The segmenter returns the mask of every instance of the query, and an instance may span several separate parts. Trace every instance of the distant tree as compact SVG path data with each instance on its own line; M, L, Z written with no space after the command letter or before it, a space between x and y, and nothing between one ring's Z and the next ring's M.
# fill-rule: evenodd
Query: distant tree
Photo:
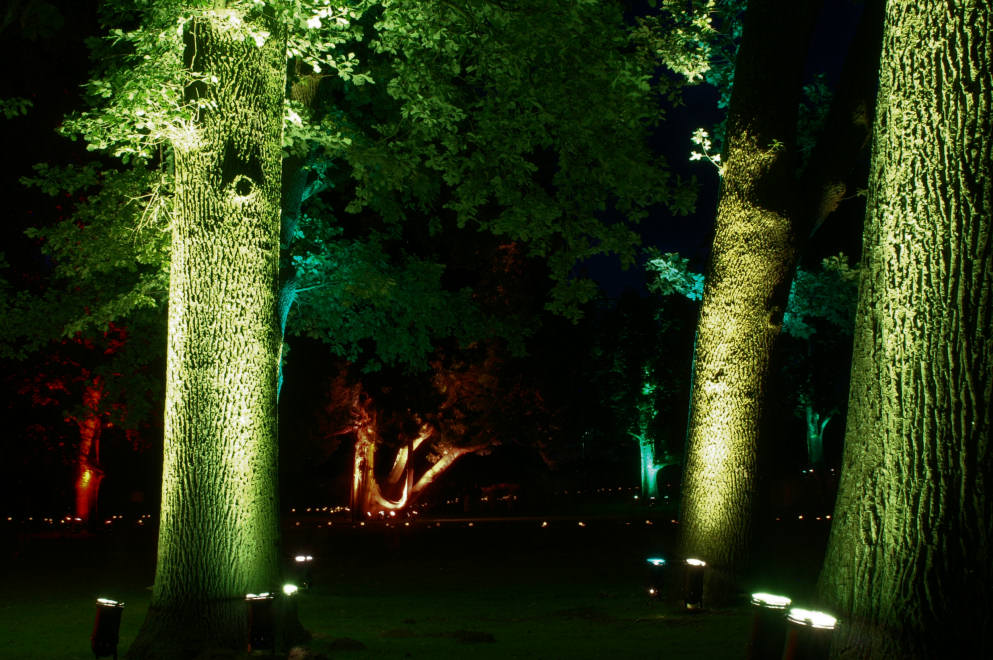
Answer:
M589 361L584 367L586 379L593 383L596 393L596 405L603 409L597 434L610 438L613 444L625 448L624 456L637 456L641 497L650 502L659 497L657 475L663 468L680 464L681 438L677 447L664 432L674 416L672 409L681 407L683 364L676 356L681 353L671 348L663 352L656 349L656 342L663 337L668 341L678 337L681 319L677 316L669 316L658 298L638 296L632 292L625 294L602 310L592 320L596 333Z
M993 254L993 75L989 66L993 45L993 6L983 2L927 2L892 1L887 3L856 319L851 387L841 479L819 590L827 605L842 619L834 635L833 656L843 658L891 658L986 657L993 654L993 609L988 585L993 582L990 542L993 532L990 486L993 476Z
M98 507L100 486L105 474L101 459L101 440L104 430L113 427L123 429L128 441L135 450L146 448L148 443L140 433L141 426L147 426L148 419L141 413L148 407L147 392L141 392L141 382L151 386L154 381L145 374L145 379L130 377L126 386L131 392L123 397L122 374L114 371L114 367L122 366L120 359L115 363L100 359L102 355L119 357L127 340L127 332L113 326L100 337L65 340L26 376L18 385L18 393L29 397L34 407L59 406L65 420L75 425L78 431L78 438L58 443L70 451L65 458L73 467L74 517L86 524L94 521ZM135 415L129 415L128 400L134 401Z
M507 356L505 349L491 343L453 352L439 352L431 361L431 371L407 376L396 374L362 374L353 369L340 371L329 383L326 404L319 418L324 442L335 446L338 436L352 437L353 459L350 501L353 516L359 519L403 512L416 504L447 470L463 457L471 454L484 455L503 443L525 443L541 454L551 418L538 391L524 380L519 364Z
M858 268L850 268L846 257L841 255L823 260L819 270L798 269L792 284L781 331L789 338L784 344L786 381L796 405L795 410L805 423L807 463L810 468L820 470L824 464L823 438L827 425L838 412L838 406L830 400L838 392L823 386L814 363L816 359L830 361L833 365L847 370L847 360L843 359L852 331L857 293Z

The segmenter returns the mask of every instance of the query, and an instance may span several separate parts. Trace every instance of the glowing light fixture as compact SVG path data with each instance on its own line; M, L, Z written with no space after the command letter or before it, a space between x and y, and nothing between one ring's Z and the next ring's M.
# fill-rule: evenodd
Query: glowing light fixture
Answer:
M123 610L125 603L102 597L96 600L96 613L93 631L91 635L91 649L96 658L111 656L117 660L117 647L119 639L119 629Z
M653 599L659 599L662 597L664 582L664 574L667 564L667 560L662 557L654 556L646 559L647 564L649 565L648 574L648 594Z
M789 597L776 595L764 592L752 593L751 603L756 606L773 609L784 610L790 605L792 601Z
M823 612L816 611L799 608L792 608L788 613L787 618L790 622L808 626L814 628L832 630L836 627L837 619L830 615Z
M827 660L829 653L833 632L838 623L835 617L823 612L799 608L791 608L786 615L789 631L782 655L782 660Z
M313 584L312 568L314 557L308 554L299 554L293 557L293 563L289 571L292 577L293 582L301 589L309 589Z
M296 584L288 583L284 584L282 590L285 595L291 596L297 593L299 589Z
M706 562L697 558L687 558L685 561L684 604L687 610L703 609L704 574Z
M248 648L249 652L264 648L271 649L275 655L275 626L273 606L275 594L267 592L257 594L249 593L245 597L249 610L249 633Z
M750 660L780 660L787 633L787 624L785 616L785 609L792 603L789 597L762 592L752 594L751 601L754 611L751 633L746 657Z

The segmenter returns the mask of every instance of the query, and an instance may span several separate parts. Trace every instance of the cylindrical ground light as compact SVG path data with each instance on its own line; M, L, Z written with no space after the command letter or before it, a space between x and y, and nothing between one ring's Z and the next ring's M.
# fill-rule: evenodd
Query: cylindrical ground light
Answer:
M292 577L299 588L303 589L307 589L311 587L313 582L312 572L313 556L306 554L299 554L294 556L291 571Z
M111 656L116 660L119 637L119 630L124 603L106 598L98 598L96 602L96 613L93 631L91 635L91 649L96 658Z
M831 615L821 612L792 607L787 614L788 633L781 660L827 660L829 653L832 635L838 621Z
M648 593L650 598L657 600L662 598L662 592L664 584L664 575L667 563L666 559L659 557L650 557L646 560L648 564Z
M249 652L261 649L271 649L275 654L275 637L274 594L269 592L258 594L247 594L245 599L249 609L248 615L249 631Z
M706 565L705 561L695 558L686 558L685 563L684 602L686 609L694 610L703 608L704 574Z
M780 660L787 632L786 611L791 602L791 598L761 592L752 594L751 602L754 613L751 634L747 654L748 660Z

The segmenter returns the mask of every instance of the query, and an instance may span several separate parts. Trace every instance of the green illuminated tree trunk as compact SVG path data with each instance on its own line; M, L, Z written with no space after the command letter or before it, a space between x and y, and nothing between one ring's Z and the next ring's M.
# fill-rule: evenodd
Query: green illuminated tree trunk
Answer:
M774 343L780 330L799 251L806 238L835 210L847 191L846 181L860 151L866 146L874 96L882 0L868 0L856 36L849 48L838 89L817 144L802 174L798 174L794 152L801 74L813 21L821 4L818 0L785 3L764 0L749 2L735 72L735 79L728 115L724 173L711 260L706 278L697 333L681 510L681 551L709 562L704 600L715 605L732 597L735 583L748 566L764 402Z
M900 0L887 5L872 165L843 468L829 545L820 583L821 594L842 618L833 649L838 658L993 657L993 555L993 502L990 491L993 480L993 241L993 4L980 1Z
M190 658L209 648L245 649L247 641L245 593L271 591L279 587L280 568L277 492L276 389L280 338L276 310L279 237L282 110L285 81L285 43L275 26L250 23L234 10L218 9L192 17L185 27L185 65L204 78L186 88L187 100L204 102L194 121L174 137L176 201L172 230L162 504L155 583L149 613L128 657L137 658Z
M773 342L780 328L797 251L792 209L795 205L793 151L802 67L816 2L783 3L758 0L749 3L735 73L735 82L728 114L724 172L712 251L699 315L680 519L682 554L707 560L709 567L704 600L718 603L730 594L730 584L747 556L757 465L757 441Z

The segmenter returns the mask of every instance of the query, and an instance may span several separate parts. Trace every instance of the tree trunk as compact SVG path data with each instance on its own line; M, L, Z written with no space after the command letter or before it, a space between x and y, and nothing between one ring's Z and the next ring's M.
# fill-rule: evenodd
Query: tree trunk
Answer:
M790 209L794 209L794 147L801 75L813 18L819 2L801 1L787 3L753 0L748 6L728 117L724 172L711 257L699 316L680 520L682 554L708 561L705 602L719 604L731 596L732 582L746 563L757 465L757 443L773 341L779 332L796 257L797 243Z
M98 377L84 390L83 403L88 412L83 419L77 419L80 435L80 441L78 453L78 461L74 483L75 499L75 517L91 526L95 521L100 485L105 473L100 466L100 441L103 428L103 421L99 408L103 393L102 380Z
M850 399L842 473L829 545L820 583L820 594L843 619L835 635L834 654L846 658L916 658L993 657L993 555L991 404L993 400L993 98L993 6L985 0L942 2L935 0L892 0L887 6L855 338Z
M638 441L640 453L641 473L641 497L646 503L658 498L658 493L657 474L662 466L656 459L656 452L654 439L642 436L635 436Z
M815 410L812 403L808 401L805 405L806 439L808 466L819 471L823 468L824 460L823 442L825 429L831 418L831 415L822 417L820 413Z
M185 64L203 79L186 87L187 102L203 102L194 120L174 136L176 204L172 230L162 501L155 582L149 612L128 657L135 658L190 658L209 648L246 649L247 640L246 592L278 591L281 584L277 491L276 390L280 337L276 309L279 238L282 110L285 81L285 42L278 26L249 21L235 9L216 9L193 16L185 25Z

